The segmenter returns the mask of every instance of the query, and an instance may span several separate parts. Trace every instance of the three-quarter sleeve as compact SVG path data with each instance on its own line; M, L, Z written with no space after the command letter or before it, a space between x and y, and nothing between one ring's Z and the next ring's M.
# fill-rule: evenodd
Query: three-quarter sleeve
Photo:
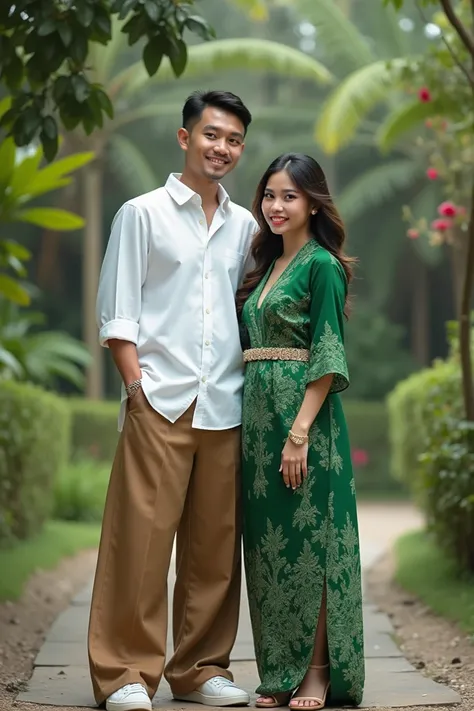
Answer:
M349 386L349 378L344 345L344 307L347 290L345 275L341 265L335 258L328 254L324 260L316 260L312 263L310 282L311 295L310 312L310 356L307 383L312 382L332 373L334 377L329 393L341 392Z
M100 276L96 310L100 344L106 347L108 339L117 339L129 341L137 344L141 309L141 293L147 269L148 239L142 216L138 208L129 204L124 204L114 217L109 240L103 262Z

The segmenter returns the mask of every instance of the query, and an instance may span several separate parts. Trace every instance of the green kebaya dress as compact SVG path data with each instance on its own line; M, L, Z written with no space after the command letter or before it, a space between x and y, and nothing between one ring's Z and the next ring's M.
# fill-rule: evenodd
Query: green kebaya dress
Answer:
M249 601L257 662L261 683L256 693L270 694L294 689L300 685L310 663L325 580L327 584L327 622L332 703L357 705L361 702L364 684L364 668L361 572L355 490L348 436L339 393L349 385L343 338L343 311L347 289L345 273L337 259L312 239L298 253L266 295L260 309L257 304L274 265L246 302L243 312L243 325L248 334L250 348L298 348L310 350L309 362L260 360L246 363L243 417L243 467L244 551ZM304 398L306 384L328 374L335 374L331 389L309 433L308 476L296 491L286 487L279 471L282 449Z

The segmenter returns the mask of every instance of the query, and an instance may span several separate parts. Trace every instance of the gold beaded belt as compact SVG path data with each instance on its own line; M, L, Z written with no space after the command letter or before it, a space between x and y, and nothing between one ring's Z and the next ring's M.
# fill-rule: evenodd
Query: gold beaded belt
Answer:
M243 353L244 362L255 361L277 360L288 361L297 361L308 362L310 351L306 349L294 348L274 348L270 347L266 348L262 347L263 348L254 348L246 350Z

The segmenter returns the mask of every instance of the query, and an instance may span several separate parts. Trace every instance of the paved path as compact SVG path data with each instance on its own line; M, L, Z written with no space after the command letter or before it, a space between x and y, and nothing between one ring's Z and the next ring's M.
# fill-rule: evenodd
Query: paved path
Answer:
M55 622L36 659L34 672L26 691L19 695L19 700L57 706L73 706L95 708L87 667L86 634L92 585L88 585L75 599L71 605ZM364 600L366 667L366 688L362 708L440 705L459 702L460 698L454 691L423 676L405 659L394 641L392 627L388 617L368 601ZM362 566L365 571L386 551L401 533L419 527L422 522L417 512L405 504L363 504L358 507L361 538ZM247 602L243 587L242 610L237 641L233 651L231 668L237 680L255 699L254 690L258 684ZM154 700L154 707L163 710L198 709L196 705L172 701L169 687L163 682ZM170 573L170 588L173 584L173 574Z

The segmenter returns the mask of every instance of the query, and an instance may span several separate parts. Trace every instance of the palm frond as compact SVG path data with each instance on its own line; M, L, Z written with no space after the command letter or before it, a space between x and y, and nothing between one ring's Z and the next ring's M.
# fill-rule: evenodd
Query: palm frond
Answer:
M399 159L380 164L373 168L368 170L354 180L346 187L337 200L337 204L346 222L360 218L369 210L382 204L393 197L396 192L409 186L421 175L422 169L417 163L408 159Z
M297 0L296 5L301 16L313 24L318 30L317 43L323 46L325 54L333 59L343 60L349 71L373 62L375 58L367 42L356 26L342 11L334 0Z
M439 113L447 114L448 106L442 106L437 102L424 103L417 100L402 104L389 113L380 126L376 136L376 141L378 145L383 152L387 152L408 132L419 126L422 121Z
M396 74L393 70L406 60L396 59L389 63L385 60L377 61L354 72L344 80L330 96L323 108L321 116L316 127L316 139L328 154L335 153L352 139L364 117L380 102L387 98L397 84Z
M134 143L124 136L119 134L113 134L110 139L110 168L115 172L129 194L135 196L155 189L160 183L159 179L143 154Z
M279 75L311 80L319 84L329 84L332 80L332 75L322 64L308 55L294 48L269 40L248 38L218 40L189 47L188 63L182 78L187 79L236 70L258 72L270 72ZM114 91L122 90L123 95L128 96L158 83L173 81L175 77L168 59L164 59L156 75L150 78L141 62L133 65L114 79Z

